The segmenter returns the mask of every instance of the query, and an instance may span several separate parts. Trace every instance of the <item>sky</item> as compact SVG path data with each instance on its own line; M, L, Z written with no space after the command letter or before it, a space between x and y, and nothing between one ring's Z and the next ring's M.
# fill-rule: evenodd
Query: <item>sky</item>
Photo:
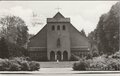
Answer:
M26 23L28 27L30 35L31 34L35 34L39 32L43 27L46 23L46 18L52 18L59 10L64 17L67 17L71 19L71 22L75 28L76 27L80 32L83 28L84 29L86 34L87 34L94 30L96 27L98 23L100 16L105 13L109 12L110 9L112 5L113 5L118 1L0 1L0 17L3 17L7 15L13 15L21 17ZM60 10L56 9L59 8L60 8Z

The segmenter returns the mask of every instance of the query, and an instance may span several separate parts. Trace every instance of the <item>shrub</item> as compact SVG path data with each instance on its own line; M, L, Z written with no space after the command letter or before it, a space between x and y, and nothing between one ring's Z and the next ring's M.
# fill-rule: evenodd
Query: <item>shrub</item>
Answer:
M93 57L98 57L99 56L98 52L94 51L96 52L93 52Z
M111 55L113 57L111 58L119 59L120 57L120 51L116 52L115 54Z
M88 70L93 70L96 71L94 70L101 71L105 69L103 68L107 65L105 63L100 61L101 62L96 62L98 61L94 62L91 63L89 68L91 68Z
M37 71L41 68L40 67L39 63L34 62L36 61L32 61L29 63L30 71Z
M9 64L10 69L8 70L13 71L20 71L21 69L21 65L19 65L17 61L13 60L8 61L10 62L10 66Z
M107 57L106 55L102 55L102 56L92 58L94 59L82 60L78 61L80 62L74 63L73 68L75 70L81 70L84 71L82 70L86 71L84 70L93 71L104 71L102 70L107 71L115 70L114 71L120 70L120 59L116 58L113 58L110 56Z
M23 57L19 58L14 58L9 60L7 59L0 59L0 71L35 71L40 69L40 64L34 61L28 61L24 59L26 58L21 58Z
M92 59L92 55L90 54L88 54L86 58L87 59Z
M84 60L80 60L79 62L73 64L73 69L75 70L84 71L89 67L89 63L88 62Z
M24 71L29 71L30 67L29 66L29 62L25 61L23 61L19 64L21 65L21 70Z
M10 69L9 64L10 64L8 60L9 59L0 59L0 71L9 70Z
M105 67L109 69L107 70L120 70L120 59L114 59L110 58L107 62L106 64L108 65Z

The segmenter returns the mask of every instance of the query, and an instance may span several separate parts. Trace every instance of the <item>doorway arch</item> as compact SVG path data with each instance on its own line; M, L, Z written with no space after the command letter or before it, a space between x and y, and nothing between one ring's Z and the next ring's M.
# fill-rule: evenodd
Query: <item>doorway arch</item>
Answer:
M55 61L55 53L56 52L52 51L50 53L50 59L51 61Z
M61 61L61 52L59 50L57 53L57 60Z
M68 53L69 52L65 51L63 53L63 60L66 61L68 60Z

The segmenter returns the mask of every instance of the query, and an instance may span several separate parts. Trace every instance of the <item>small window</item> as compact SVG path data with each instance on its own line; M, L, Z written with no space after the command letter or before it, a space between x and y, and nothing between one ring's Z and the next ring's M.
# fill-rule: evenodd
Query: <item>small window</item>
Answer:
M53 30L55 30L55 26L53 24L52 29Z
M63 26L63 30L65 30L66 29L64 24Z
M60 30L60 26L58 24L57 29L58 30Z

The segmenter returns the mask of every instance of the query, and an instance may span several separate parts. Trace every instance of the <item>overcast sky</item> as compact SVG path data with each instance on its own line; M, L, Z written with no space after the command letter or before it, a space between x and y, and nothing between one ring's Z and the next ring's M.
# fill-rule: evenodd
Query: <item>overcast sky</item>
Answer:
M46 18L51 18L59 11L55 8L61 8L60 11L65 17L70 17L72 25L73 24L80 32L82 28L83 29L84 29L86 33L87 34L94 30L96 27L99 20L99 18L102 14L106 13L110 10L111 6L115 4L117 2L115 1L18 1L0 1L0 16L11 15L19 16L20 17L25 21L28 26L29 30L29 33L34 34L36 34L46 23ZM35 26L34 26L31 24L35 22L38 22L43 24L38 24ZM33 18L33 11L35 15L37 15L38 16Z

